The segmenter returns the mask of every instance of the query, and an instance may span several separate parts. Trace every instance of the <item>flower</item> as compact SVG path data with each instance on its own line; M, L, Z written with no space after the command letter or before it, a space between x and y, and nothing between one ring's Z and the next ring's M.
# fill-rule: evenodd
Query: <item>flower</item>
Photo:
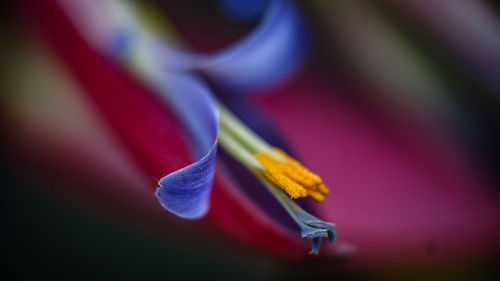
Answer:
M427 245L438 245L438 257L445 253L456 258L491 246L499 229L490 223L498 218L498 210L492 197L483 189L484 183L452 139L412 119L410 114L388 110L389 119L401 122L387 122L360 109L332 93L341 93L324 73L314 70L283 90L277 90L277 95L257 98L259 106L279 124L301 156L328 181L342 188L335 190L333 200L330 195L319 207L321 216L337 221L342 228L341 235L360 247L364 258L371 254L370 261L386 261L389 256L399 260L403 254L419 258ZM189 150L179 144L182 139L173 117L138 83L131 82L129 77L114 65L78 40L70 36L66 42L56 41L55 48L78 80L90 94L90 100L97 99L104 119L112 119L113 128L139 165L150 174L160 177L167 171L173 171L189 163ZM211 207L206 220L223 228L241 241L269 252L297 256L298 244L272 231L273 227L259 221L261 213L250 211L246 201L220 186L228 187L230 180L216 173ZM159 138L169 123L172 127L168 138ZM110 98L107 102L116 106L114 114L109 114L110 107L106 108L105 98ZM67 22L55 17L59 27L67 31ZM162 125L147 121L146 115L153 115L153 120L163 120ZM134 118L121 114L130 109ZM313 247L320 241L312 239ZM165 157L160 162L158 153ZM124 104L134 104L129 109ZM148 95L136 95L139 91ZM177 160L168 158L174 154ZM59 46L73 46L66 49ZM58 37L52 33L51 39ZM464 227L464 219L468 227Z
M274 149L249 129L220 104L216 104L211 90L195 72L202 73L224 93L241 94L256 90L284 77L292 71L304 55L306 41L302 25L296 12L288 2L279 0L270 3L264 19L257 29L239 43L214 55L200 55L188 52L164 43L135 13L139 8L124 2L110 0L106 1L60 1L61 9L70 16L75 27L97 52L109 57L113 63L118 62L127 66L144 83L151 87L162 106L171 106L188 130L194 154L199 160L183 168L163 176L159 181L156 196L165 209L182 218L195 219L203 217L208 212L211 187L214 179L217 139L226 150L260 178L262 182L289 214L301 230L301 236L311 240L311 253L318 254L321 237L328 237L330 242L334 242L337 236L335 225L321 221L275 189L280 187L293 198L310 196L320 203L329 191L318 176L310 172L284 152ZM97 97L94 101L106 115L116 114L116 106L104 97ZM135 140L144 132L137 132L123 136ZM110 122L127 125L112 115ZM117 131L129 131L124 126ZM122 94L118 93L118 103ZM219 131L219 118L221 127Z

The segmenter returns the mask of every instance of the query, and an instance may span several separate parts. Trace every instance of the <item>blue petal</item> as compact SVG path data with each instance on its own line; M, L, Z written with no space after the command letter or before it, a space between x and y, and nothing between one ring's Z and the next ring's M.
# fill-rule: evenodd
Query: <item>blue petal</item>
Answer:
M188 73L166 73L159 71L159 74L153 79L163 99L167 102L188 129L195 148L195 154L199 157L205 156L212 148L216 140L218 133L218 109L213 94L206 84L200 79Z
M206 214L209 207L209 197L213 180L216 154L216 141L218 129L218 116L216 106L211 93L202 81L188 74L166 73L164 79L160 75L154 81L161 92L161 96L175 111L189 130L195 151L194 152L202 159L159 180L159 187L156 192L156 196L163 207L178 216L189 219L199 218Z
M285 0L274 0L270 5L262 22L255 31L238 43L223 51L201 61L199 67L207 76L231 93L247 93L275 83L294 71L305 55L309 40L308 35L302 21L293 6Z
M306 54L309 44L309 38L304 25L295 8L286 0L275 0L270 3L263 20L256 29L241 41L225 49L213 54L207 55L195 54L156 42L151 42L151 47L163 61L163 66L167 69L178 71L198 71L203 73L226 93L235 94L248 93L276 83L285 78L299 66Z
M199 161L164 177L159 182L160 188L157 189L156 196L161 204L164 208L180 217L188 219L194 219L199 218L206 214L209 207L209 196L213 179L216 150L216 145L214 145L207 155Z

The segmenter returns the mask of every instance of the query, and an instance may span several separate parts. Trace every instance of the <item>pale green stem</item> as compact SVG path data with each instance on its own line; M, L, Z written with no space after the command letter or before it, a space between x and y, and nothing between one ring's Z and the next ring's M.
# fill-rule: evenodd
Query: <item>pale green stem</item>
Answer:
M230 134L221 126L219 130L218 142L221 146L224 149L228 152L239 161L246 167L253 172L258 169L263 170L264 168L257 159L254 158L252 154L248 152L247 148L242 145Z
M269 151L273 148L263 140L256 134L252 131L244 124L233 115L225 106L220 103L218 103L221 130L225 130L235 138L242 144L247 147L251 154L254 154L258 152Z

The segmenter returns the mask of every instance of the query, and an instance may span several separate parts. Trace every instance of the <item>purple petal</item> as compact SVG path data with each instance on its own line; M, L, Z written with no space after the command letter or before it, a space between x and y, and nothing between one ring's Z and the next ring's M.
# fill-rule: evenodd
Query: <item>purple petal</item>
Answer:
M259 88L264 87L281 79L294 71L305 55L308 44L308 38L305 28L293 6L286 1L275 0L270 5L262 22L256 30L240 42L233 46L201 61L199 68L209 77L229 91L246 93Z
M169 46L152 42L151 48L158 52L158 57L162 58L164 67L171 70L181 71L199 71L204 74L226 93L236 94L247 93L272 85L287 77L295 71L305 56L309 43L309 38L304 25L294 7L285 0L274 0L270 4L262 21L256 29L241 41L225 49L210 55L203 55L191 53Z
M157 189L156 196L162 206L169 211L181 217L189 219L194 219L199 218L205 215L209 207L209 198L211 187L213 181L216 150L216 145L214 145L207 155L200 160L182 169L163 177L159 182L160 188Z
M201 81L187 74L181 74L167 73L165 79L157 78L162 97L175 111L189 130L196 155L201 156L200 160L182 169L163 177L159 182L160 188L157 189L156 195L162 206L169 211L183 218L194 219L202 217L208 211L209 203L209 197L215 171L216 142L218 127L218 118L216 106L210 91Z

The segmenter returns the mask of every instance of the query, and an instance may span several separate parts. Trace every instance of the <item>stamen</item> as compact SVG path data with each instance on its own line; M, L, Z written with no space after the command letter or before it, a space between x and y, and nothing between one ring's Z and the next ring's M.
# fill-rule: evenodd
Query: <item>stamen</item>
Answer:
M265 169L261 174L278 187L282 189L289 194L291 198L295 199L301 197L309 196L317 202L322 202L329 191L322 182L321 178L304 167L296 160L289 156L281 150L276 148L274 148L265 152L259 152L253 155L262 165Z
M285 173L301 184L309 188L313 188L317 186L322 183L321 178L304 167L296 160L289 156L284 152L277 148L272 149L285 159L286 163L283 167Z
M324 195L325 195L325 196L329 194L329 189L323 184L319 184L318 187L319 192Z
M323 221L305 211L292 199L309 196L318 202L322 202L329 191L318 176L308 170L297 161L278 149L272 147L244 125L221 104L219 104L220 123L219 136L219 144L246 167L258 176L261 182L282 206L299 227L301 231L301 237L310 240L311 246L310 254L317 255L322 239L328 237L330 242L334 242L337 236L336 228L334 224ZM288 196L280 190L287 192Z
M265 170L261 172L264 176L276 186L282 189L290 195L294 199L301 197L306 197L308 194L306 189L292 179L286 176L282 169L281 164L269 155L265 153L258 153L253 156L264 166Z
M324 195L319 192L312 190L307 190L307 195L313 199L317 202L319 203L324 201L325 197Z

